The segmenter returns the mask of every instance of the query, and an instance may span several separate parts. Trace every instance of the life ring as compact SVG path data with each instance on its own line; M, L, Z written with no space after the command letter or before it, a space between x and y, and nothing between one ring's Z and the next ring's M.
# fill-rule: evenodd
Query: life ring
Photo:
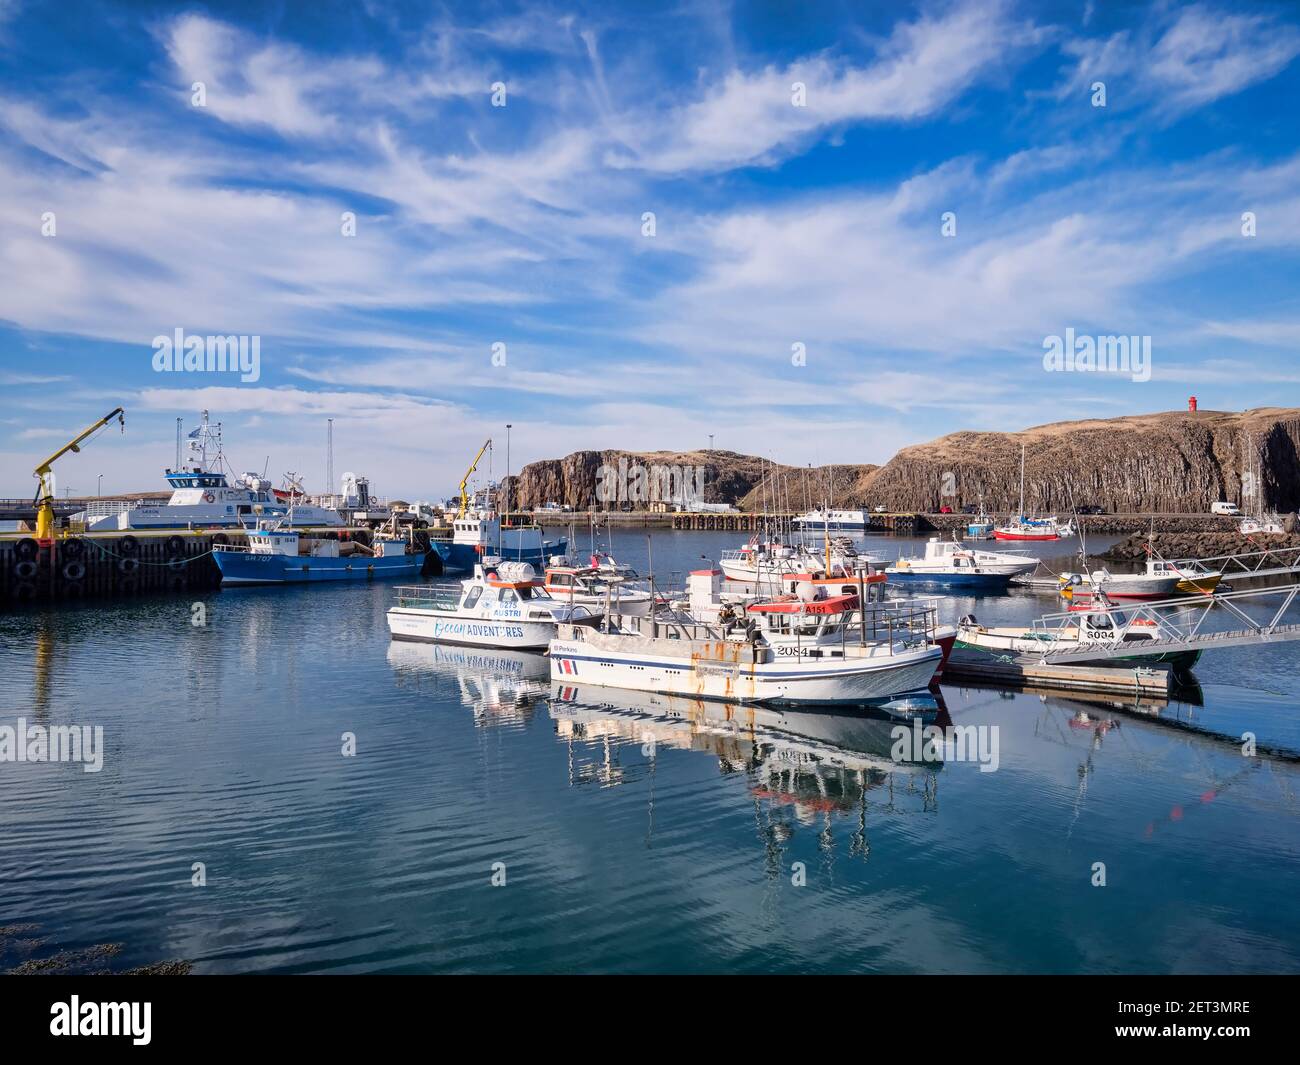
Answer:
M210 504L215 502L215 497L213 493L209 491L204 493L203 497L204 501Z

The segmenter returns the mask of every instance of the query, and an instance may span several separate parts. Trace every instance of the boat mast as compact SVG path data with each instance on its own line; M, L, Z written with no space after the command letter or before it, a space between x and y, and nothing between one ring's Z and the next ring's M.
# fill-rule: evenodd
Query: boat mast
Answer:
M1022 523L1025 519L1024 488L1025 468L1025 445L1022 441L1022 456L1020 472L1020 490L1019 519Z

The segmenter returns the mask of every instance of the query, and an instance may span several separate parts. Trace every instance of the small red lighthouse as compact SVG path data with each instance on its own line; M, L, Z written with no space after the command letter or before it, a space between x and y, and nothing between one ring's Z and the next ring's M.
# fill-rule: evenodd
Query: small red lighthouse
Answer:
M1190 396L1188 402L1188 408L1189 412L1196 412L1198 408L1196 396Z

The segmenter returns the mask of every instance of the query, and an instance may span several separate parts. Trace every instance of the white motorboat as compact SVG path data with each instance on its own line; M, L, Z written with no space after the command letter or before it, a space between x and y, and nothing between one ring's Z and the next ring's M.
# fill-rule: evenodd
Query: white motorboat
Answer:
M1157 599L1168 598L1181 594L1209 594L1215 591L1223 576L1222 570L1212 570L1198 562L1187 560L1170 561L1149 556L1143 573L1112 573L1103 567L1089 574L1067 573L1060 576L1062 594L1068 598L1079 599L1090 597L1098 588L1112 599Z
M808 704L861 703L927 687L940 665L944 653L927 630L898 623L875 629L865 619L854 617L859 600L856 594L828 595L809 586L798 596L785 596L743 605L710 625L681 614L607 618L603 628L561 625L550 647L553 680L755 703ZM703 571L715 580L717 571Z
M561 622L575 628L594 623L600 616L586 606L566 604L549 596L530 564L489 558L475 566L473 577L461 581L459 591L445 587L409 586L396 588L396 604L386 612L392 639L422 640L518 650L546 648Z
M546 592L560 602L586 607L596 613L612 612L630 615L642 615L650 613L656 598L648 587L644 587L630 568L615 563L606 555L601 556L593 555L590 564L586 566L564 562L554 562L546 566L543 584Z
M929 539L923 557L901 557L891 566L886 567L885 572L891 580L901 583L935 584L953 587L994 589L1006 586L1012 578L1032 572L1039 564L1038 559L1030 556L971 548L956 540L945 541L936 536Z
M864 532L869 521L864 510L845 510L833 509L822 505L792 519L792 524L794 528L804 531L839 531Z
M957 647L985 652L998 656L1018 656L1028 660L1056 653L1097 652L1098 661L1117 659L1171 664L1178 669L1189 669L1199 658L1200 650L1164 651L1165 638L1160 628L1149 619L1131 612L1145 607L1112 608L1106 594L1101 591L1086 605L1072 607L1069 612L1046 615L1029 626L982 626L972 614L962 618L957 625Z

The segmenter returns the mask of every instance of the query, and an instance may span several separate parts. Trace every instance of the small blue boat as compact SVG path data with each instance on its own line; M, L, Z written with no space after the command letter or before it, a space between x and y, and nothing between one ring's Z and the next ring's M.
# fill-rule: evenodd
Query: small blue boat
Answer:
M446 562L445 550L434 544L428 553L399 538L378 535L370 548L361 542L324 539L301 540L297 531L264 527L248 534L248 546L219 545L213 548L213 557L222 575L222 585L270 584L354 580L371 580L441 574Z

